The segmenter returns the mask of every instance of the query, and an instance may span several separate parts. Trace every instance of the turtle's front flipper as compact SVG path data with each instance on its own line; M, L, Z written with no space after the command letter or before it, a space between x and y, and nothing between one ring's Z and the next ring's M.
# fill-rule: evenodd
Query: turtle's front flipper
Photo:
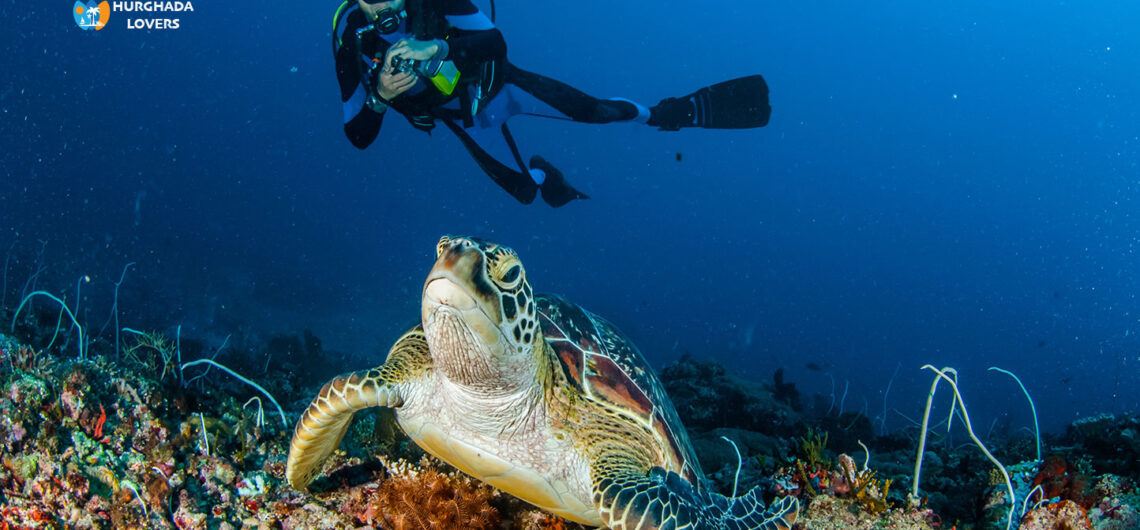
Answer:
M403 402L402 384L418 377L431 366L428 347L421 328L417 326L399 339L393 346L385 363L377 368L338 376L325 385L303 413L296 426L290 447L285 477L294 489L304 491L319 470L322 463L338 446L348 427L355 411L376 406L399 407Z
M633 467L601 463L594 466L594 501L607 527L629 530L685 529L698 530L724 529L729 530L788 530L798 517L798 501L793 497L785 497L775 502L766 510L757 488L740 497L728 498L713 492L699 491L679 475L655 466L647 474L637 473Z

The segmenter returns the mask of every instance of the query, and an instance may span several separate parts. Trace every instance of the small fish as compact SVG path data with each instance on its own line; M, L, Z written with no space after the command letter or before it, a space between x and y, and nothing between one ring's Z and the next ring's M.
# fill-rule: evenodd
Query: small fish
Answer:
M805 364L805 366L808 370L815 371L822 371L822 369L820 365L814 362L809 362Z
M678 152L675 155L676 160L677 162L681 162L682 160L682 153Z

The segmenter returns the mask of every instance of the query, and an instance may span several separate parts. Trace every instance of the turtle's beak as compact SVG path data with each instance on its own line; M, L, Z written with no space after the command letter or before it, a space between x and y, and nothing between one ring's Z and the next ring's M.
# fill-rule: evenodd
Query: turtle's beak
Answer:
M423 292L421 311L422 322L427 331L444 311L457 316L470 331L487 346L494 346L502 339L498 319L491 316L499 314L496 295L486 296L489 289L485 278L482 253L473 246L460 243L452 246L442 252L428 276Z

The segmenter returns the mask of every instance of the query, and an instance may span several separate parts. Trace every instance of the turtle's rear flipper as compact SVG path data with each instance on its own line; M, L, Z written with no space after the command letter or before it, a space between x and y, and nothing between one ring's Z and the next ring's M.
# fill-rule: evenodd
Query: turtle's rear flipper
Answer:
M370 370L355 372L336 377L325 385L303 413L296 426L290 446L286 470L286 480L296 490L305 491L327 457L338 447L350 423L355 411L376 406L399 407L404 403L397 383L417 375L426 361L427 344L422 331L417 325L394 344L384 365Z
M654 466L647 475L639 475L631 469L622 470L620 463L608 462L594 467L594 499L604 523L611 528L679 528L741 530L789 530L798 518L799 505L795 497L790 496L779 499L766 510L757 488L740 497L728 498L716 493L698 490L676 473Z
M761 75L753 75L723 82L702 88L687 96L679 98L666 98L652 108L648 124L664 130L678 130L684 127L699 127L713 129L743 129L761 127L768 123L771 110L768 97L770 89Z

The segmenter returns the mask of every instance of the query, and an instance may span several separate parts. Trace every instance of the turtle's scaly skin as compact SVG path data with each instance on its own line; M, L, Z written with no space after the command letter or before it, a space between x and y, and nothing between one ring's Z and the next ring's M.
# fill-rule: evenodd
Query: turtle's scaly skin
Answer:
M342 438L355 410L373 406L395 407L399 424L423 449L469 474L554 514L589 525L644 530L663 528L725 529L790 528L799 510L795 498L783 498L766 511L757 490L731 499L709 491L682 425L655 375L632 343L611 324L561 298L533 294L518 256L508 248L474 239L444 237L437 247L437 260L423 288L422 325L408 332L394 345L382 367L338 377L325 386L297 423L285 475L292 487L304 490Z

